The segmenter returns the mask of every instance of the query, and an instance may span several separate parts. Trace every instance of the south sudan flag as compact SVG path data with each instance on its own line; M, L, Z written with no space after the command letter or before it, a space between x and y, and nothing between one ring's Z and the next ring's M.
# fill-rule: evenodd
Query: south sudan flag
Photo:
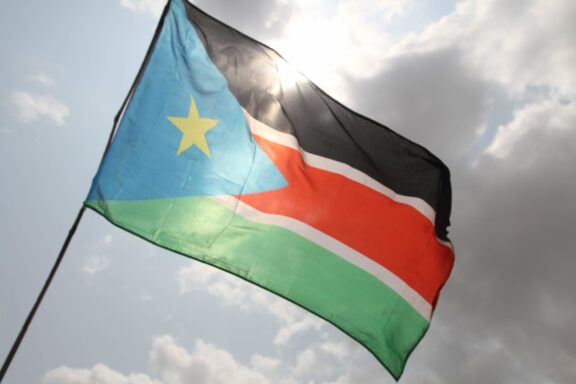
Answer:
M427 330L436 301L453 265L453 252L447 237L451 200L449 172L445 165L427 150L383 126L346 108L292 69L276 52L214 19L183 0L169 0L148 53L128 99L112 143L101 164L85 204L116 225L155 244L229 272L281 296L322 317L361 343L398 379L402 372L407 358Z

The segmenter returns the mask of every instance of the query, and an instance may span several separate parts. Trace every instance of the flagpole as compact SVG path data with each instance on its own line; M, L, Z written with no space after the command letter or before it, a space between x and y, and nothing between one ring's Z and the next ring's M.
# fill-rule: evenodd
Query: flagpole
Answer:
M32 321L51 283L53 278L56 273L80 222L85 211L85 206L82 206L79 211L75 220L72 226L48 277L37 299L10 350L6 358L0 371L0 382L1 384L6 373L9 368L14 357L17 352L30 324ZM112 127L102 158L103 159L110 147L121 117L141 77L155 45L158 39L162 26L170 5L170 0L168 0L165 6L156 29L151 43L141 64L138 72L123 102L121 107L115 116Z
M46 281L34 305L28 315L2 366L0 373L0 383L2 382L7 371L10 366L13 359L16 354L23 339L48 289L57 271L80 222L85 210L84 205L80 209L74 222L70 229L58 256Z

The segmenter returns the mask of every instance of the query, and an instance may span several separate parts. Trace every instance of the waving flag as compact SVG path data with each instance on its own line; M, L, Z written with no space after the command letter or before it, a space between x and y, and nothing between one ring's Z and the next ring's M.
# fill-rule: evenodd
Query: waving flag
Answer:
M398 379L402 372L407 358L427 330L438 295L452 268L453 252L447 237L451 200L449 172L445 165L427 150L383 126L344 107L291 68L276 52L214 19L183 0L171 0L167 6L112 143L96 175L85 205L106 217L112 223L155 244L229 272L281 296L322 317L361 343Z

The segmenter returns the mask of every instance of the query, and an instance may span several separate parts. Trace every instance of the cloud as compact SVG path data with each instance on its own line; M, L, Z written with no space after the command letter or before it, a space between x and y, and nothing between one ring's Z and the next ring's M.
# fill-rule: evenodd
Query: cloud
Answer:
M181 384L185 383L204 384L268 384L327 383L339 378L346 367L355 365L358 369L356 352L360 350L348 341L340 342L327 340L312 344L297 352L293 363L286 356L282 360L254 353L248 360L248 363L242 363L231 353L201 339L195 341L191 349L187 349L178 343L174 337L166 335L153 338L148 364L152 373L133 373L125 374L117 371L100 362L89 369L80 369L64 366L48 371L42 378L42 384ZM378 382L382 382L381 375Z
M146 375L142 374L132 374L124 375L111 369L103 364L96 364L92 369L75 369L64 366L50 371L45 374L42 380L42 384L162 384L162 382L152 379Z
M274 46L292 63L319 85L335 90L344 73L353 73L359 76L368 76L378 70L381 65L380 58L382 53L373 47L385 47L388 43L386 35L366 20L367 7L362 7L354 2L338 2L334 15L328 18L322 8L308 8L291 21L290 32L280 40L274 42ZM371 8L372 12L377 13L377 9Z
M298 353L295 367L294 372L297 377L301 377L308 376L313 373L316 375L322 374L319 370L323 368L330 372L323 372L323 374L330 374L333 369L330 364L321 364L321 359L329 356L330 354L322 350L316 346L311 347L307 348Z
M407 380L416 383L438 382L447 384L464 382L535 383L571 383L576 375L576 340L569 324L576 322L576 309L569 303L574 284L571 271L576 270L576 261L573 256L573 229L576 224L576 209L574 203L576 180L572 175L576 157L576 115L573 101L567 101L552 92L539 100L518 106L515 110L511 121L499 126L493 140L474 165L456 164L453 169L455 199L452 234L457 252L455 270L440 301L437 315L432 323L435 345L415 355L420 357L419 372L407 372Z
M190 262L187 266L183 267L178 271L177 278L178 284L180 288L180 293L184 294L194 289L207 289L210 294L223 299L226 303L238 305L242 306L248 295L251 287L243 283L243 281L230 275L198 262Z
M466 51L469 64L476 69L483 78L502 83L511 92L522 93L528 86L546 84L555 88L561 92L574 95L576 87L576 73L572 70L576 65L576 52L573 48L573 37L576 33L576 24L572 22L576 17L576 3L569 1L559 1L531 0L520 2L506 2L494 0L484 1L475 1L470 0L460 2L454 12L428 28L422 33L415 34L397 47L398 52L429 51L449 47L458 47Z
M82 269L86 272L90 274L94 274L102 271L106 269L110 266L110 260L107 255L103 254L99 254L97 255L91 255L86 261Z
M515 111L515 115L513 121L506 125L500 126L493 141L485 152L499 159L508 158L523 159L515 165L520 168L532 168L543 161L548 162L551 157L556 158L556 162L568 165L564 159L571 156L576 150L576 142L572 141L576 124L576 105L572 103L564 103L558 100L549 99L529 104Z
M344 75L352 74L358 77L367 77L379 70L393 37L385 28L391 20L407 14L412 6L414 0L347 0L335 2L329 5L325 2L317 0L299 0L295 1L275 0L266 1L250 0L240 2L233 0L198 0L194 2L210 14L274 48L292 64L319 85L341 98L347 98L343 84Z
M195 342L193 350L189 352L177 343L173 337L165 335L154 338L149 357L149 364L154 372L160 379L152 378L148 374L138 373L123 374L114 370L103 364L97 364L90 369L75 369L64 366L51 370L45 374L42 380L43 384L180 384L184 383L207 384L230 384L232 377L235 384L268 384L272 382L260 370L266 372L275 371L279 362L273 359L258 355L253 356L251 365L244 365L237 362L232 354L200 339Z
M258 354L254 354L251 359L250 362L253 367L259 371L264 372L272 372L278 369L282 364L280 360L274 358L263 356Z
M46 75L41 73L36 73L38 74L33 74L29 76L28 75L28 80L33 83L48 87L54 86L55 82L52 78L51 78Z
M233 378L234 383L243 384L263 384L271 382L264 375L251 367L239 364L230 353L201 340L196 341L193 351L189 352L177 344L171 336L162 336L155 339L150 357L151 365L166 384L179 383L218 384L227 384Z
M241 279L204 264L193 261L178 271L177 280L182 294L186 293L193 289L205 290L212 295L221 298L225 304L237 306L244 310L255 310L263 312L274 317L281 325L274 339L275 345L284 345L296 335L313 329L318 330L322 327L324 321L289 302Z
M286 28L285 33L270 40L270 45L276 49L292 64L317 84L342 100L348 101L349 97L344 86L347 75L363 78L372 76L382 67L384 54L391 45L392 38L383 27L382 19L387 21L405 11L407 1L381 1L377 2L363 0L361 1L340 1L334 4L332 12L326 12L326 5L321 2L298 2Z
M108 251L112 243L112 235L106 235L92 247L91 254L87 258L82 268L87 273L92 275L105 270L111 265L111 261L108 255Z
M305 316L304 318L296 321L292 320L287 322L287 324L283 325L277 333L274 339L274 344L279 345L283 345L287 343L293 336L299 333L307 331L313 329L318 331L321 327L323 322L317 318L309 316Z
M154 17L159 17L166 3L166 0L120 0L120 5L132 11L146 13Z
M457 158L467 151L477 138L484 124L484 115L488 101L486 90L487 86L462 60L463 52L457 49L442 49L424 53L407 53L390 59L379 75L363 80L355 79L349 88L356 108L379 121L384 122L394 130L423 145L443 158Z
M198 0L193 1L197 6L226 23L230 24L241 31L257 38L265 37L276 37L281 36L286 32L292 18L296 16L301 8L300 1L270 0L265 1L257 0L244 0L241 2L234 0Z
M44 95L21 91L17 91L12 93L12 101L16 109L16 115L19 120L25 123L31 123L43 120L50 120L57 125L61 126L65 125L65 121L69 114L69 107L51 95Z

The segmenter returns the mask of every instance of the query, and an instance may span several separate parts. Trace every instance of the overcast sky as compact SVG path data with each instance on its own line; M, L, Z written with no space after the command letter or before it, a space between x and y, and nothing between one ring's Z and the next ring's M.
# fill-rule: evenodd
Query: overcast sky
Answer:
M451 236L456 248L456 268L444 289L429 332L409 360L401 383L421 384L576 383L576 85L576 3L572 0L294 0L197 0L200 7L238 29L270 45L338 100L432 150L451 168L454 195ZM393 383L392 378L367 351L332 326L281 299L230 276L155 247L116 228L91 211L86 214L59 273L3 384L128 384ZM101 157L114 116L130 86L152 36L163 2L154 0L29 0L0 2L0 357L7 353L52 264L86 194Z

